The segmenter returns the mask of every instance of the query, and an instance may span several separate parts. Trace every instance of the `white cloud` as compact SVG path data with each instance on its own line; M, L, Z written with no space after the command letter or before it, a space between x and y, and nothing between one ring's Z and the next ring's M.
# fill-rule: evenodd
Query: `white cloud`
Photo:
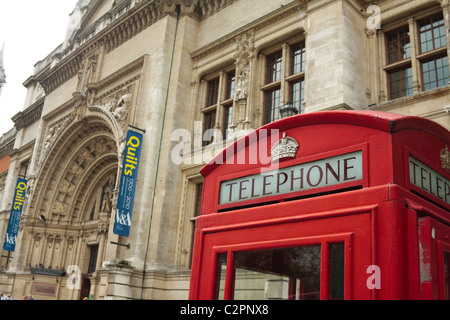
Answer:
M27 90L21 85L33 74L34 66L37 62L43 59L64 41L70 14L76 5L77 0L30 0L12 1L0 0L0 47L5 43L4 56L4 65L7 82L4 86L0 98L0 135L12 129L15 124L9 119L23 109Z

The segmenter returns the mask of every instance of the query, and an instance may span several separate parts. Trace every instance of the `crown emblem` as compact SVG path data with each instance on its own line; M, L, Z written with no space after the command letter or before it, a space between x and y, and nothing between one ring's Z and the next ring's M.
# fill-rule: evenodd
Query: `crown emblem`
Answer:
M449 152L447 145L446 148L442 150L440 155L441 163L442 168L446 169L450 169L450 150Z
M289 137L287 137L285 131L283 134L283 138L276 142L272 148L271 151L271 156L272 162L285 158L295 158L297 150L299 146L298 142L293 138Z

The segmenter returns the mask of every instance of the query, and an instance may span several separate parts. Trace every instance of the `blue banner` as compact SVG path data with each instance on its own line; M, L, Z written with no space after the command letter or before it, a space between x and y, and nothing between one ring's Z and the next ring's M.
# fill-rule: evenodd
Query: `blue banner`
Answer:
M15 189L13 202L10 216L3 248L5 251L9 251L13 252L15 249L19 227L20 220L22 215L26 192L27 186L27 180L19 178Z
M120 235L128 237L130 232L133 207L138 171L143 135L134 131L129 130L127 136L121 175L116 211L115 215L114 234Z

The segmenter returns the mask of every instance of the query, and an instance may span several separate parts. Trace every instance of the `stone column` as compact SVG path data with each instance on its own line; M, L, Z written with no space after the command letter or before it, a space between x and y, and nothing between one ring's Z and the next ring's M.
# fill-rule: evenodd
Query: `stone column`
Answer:
M412 79L412 84L413 94L419 93L421 85L420 80L421 79L420 74L420 64L416 58L419 53L417 33L416 23L414 18L409 18L408 23L410 34L410 43L411 57Z

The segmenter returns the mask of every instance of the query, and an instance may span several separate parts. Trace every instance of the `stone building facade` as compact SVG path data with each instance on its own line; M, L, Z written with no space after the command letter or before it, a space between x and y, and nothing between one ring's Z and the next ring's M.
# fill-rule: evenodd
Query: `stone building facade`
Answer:
M193 233L200 205L202 186L201 168L217 152L255 128L278 119L280 106L291 103L301 112L370 109L427 117L450 129L450 95L448 59L450 47L449 0L386 1L349 0L80 0L71 15L66 38L62 44L36 65L34 72L24 83L27 90L24 110L13 117L15 128L0 144L1 158L8 158L8 165L0 174L0 241L3 246L15 184L20 174L28 179L27 195L15 252L2 251L0 263L0 291L12 293L16 300L29 293L40 299L79 299L89 295L94 299L188 299ZM130 237L117 236L112 232L125 139L129 128L145 129Z
M6 76L4 66L4 45L3 45L1 50L0 51L0 97L2 92L3 87L6 82Z

